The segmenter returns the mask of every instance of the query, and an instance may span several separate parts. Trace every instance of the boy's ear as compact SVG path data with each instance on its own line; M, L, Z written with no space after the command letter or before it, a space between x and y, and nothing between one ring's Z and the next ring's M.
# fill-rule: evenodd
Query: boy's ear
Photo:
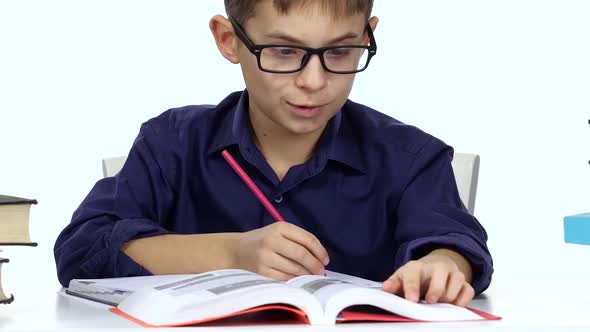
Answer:
M221 53L226 59L235 64L239 63L238 51L238 41L230 21L224 17L220 15L215 15L210 21L209 26L214 38L218 48Z
M369 26L370 26L373 33L375 32L377 26L379 21L378 17L374 16L369 19ZM367 45L369 44L369 37L367 36L365 36L364 44Z
M373 32L375 32L377 26L379 21L379 18L376 16L374 16L369 19L369 25L370 25Z

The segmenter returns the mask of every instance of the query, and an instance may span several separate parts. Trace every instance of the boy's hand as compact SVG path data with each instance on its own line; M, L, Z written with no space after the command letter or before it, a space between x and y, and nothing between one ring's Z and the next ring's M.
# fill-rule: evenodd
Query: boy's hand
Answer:
M241 234L236 254L237 266L277 280L285 281L297 276L311 274L324 275L325 271L324 267L329 261L328 253L315 236L301 228L287 222L276 222L265 227L247 232Z
M435 303L439 302L450 303L464 307L469 304L474 295L474 290L468 282L471 276L471 268L462 256L449 250L443 249L434 251L430 254L420 259L409 262L400 268L387 280L383 284L383 290L405 297L408 300L416 302L421 298L425 299L427 303ZM459 260L464 260L457 262L457 255Z

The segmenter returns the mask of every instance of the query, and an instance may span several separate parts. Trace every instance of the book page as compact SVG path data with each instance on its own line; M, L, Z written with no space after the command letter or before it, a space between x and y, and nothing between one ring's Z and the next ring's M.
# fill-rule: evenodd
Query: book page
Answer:
M311 294L321 303L326 320L336 320L340 312L349 307L357 305L370 305L404 317L425 321L444 321L479 320L481 317L464 308L448 304L437 304L415 303L393 294L381 290L381 284L376 282L342 274L327 273L329 276L319 276L311 275L294 278L288 281L288 285L302 289Z
M325 275L330 278L346 282L357 286L381 289L383 283L370 280L350 275L336 272L327 270Z
M307 275L303 275L290 280L285 284L302 289L314 296L321 304L322 308L325 310L327 304L331 297L332 297L346 289L357 288L367 286L358 286L350 282L346 281L347 277L341 278L332 278L327 276Z
M158 325L186 323L236 313L247 309L264 305L281 303L291 305L308 312L309 319L317 320L321 318L321 310L316 300L307 293L295 288L286 286L283 282L277 281L248 271L247 270L220 270L194 275L184 275L174 280L171 280L137 290L122 301L118 306L120 310L129 315L149 324Z
M228 269L199 274L182 274L116 278L72 280L68 288L68 292L74 292L90 299L94 299L107 304L116 305L135 292L145 288L153 289L177 297L189 294L192 301L198 298L201 302L210 300L223 295L261 285L281 285L281 282L272 280L248 271Z
M70 282L69 286L65 291L66 294L78 296L90 300L113 306L117 305L127 297L137 291L143 288L155 287L176 282L188 282L196 275L192 274L180 274L176 275L168 275L146 276L114 278L92 279L74 279Z
M342 310L355 305L370 305L401 316L421 321L452 321L475 320L481 320L482 317L465 308L450 304L442 303L429 304L424 302L416 303L409 301L402 297L380 290L369 288L358 288L350 288L333 294L328 300L325 307L326 316L336 318Z
M329 299L337 293L345 289L356 288L360 287L365 288L382 289L382 283L354 276L333 271L327 270L326 272L326 276L321 276L309 275L297 277L292 279L287 282L288 285L303 289L318 299L324 308Z

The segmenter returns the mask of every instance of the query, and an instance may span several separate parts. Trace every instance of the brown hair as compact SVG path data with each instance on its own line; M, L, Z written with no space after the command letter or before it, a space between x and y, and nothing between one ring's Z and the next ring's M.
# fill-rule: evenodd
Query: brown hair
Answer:
M319 4L321 9L328 13L331 13L335 17L352 15L360 13L364 13L367 19L370 17L373 5L373 0L321 0L317 1L313 0L272 0L275 9L281 14L288 14L288 12L293 6L297 5L302 8L315 3ZM233 17L238 23L243 24L249 19L255 16L255 6L259 0L224 0L225 8L227 15Z

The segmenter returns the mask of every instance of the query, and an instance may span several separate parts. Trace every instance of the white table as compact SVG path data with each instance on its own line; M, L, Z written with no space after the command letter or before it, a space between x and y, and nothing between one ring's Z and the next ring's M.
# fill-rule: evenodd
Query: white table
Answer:
M333 327L323 326L290 325L264 326L263 329L298 331L352 330L365 331L380 331L409 328L415 331L484 331L590 331L590 286L582 280L564 279L551 279L553 280L531 282L515 280L509 282L497 281L484 295L477 298L471 303L471 307L492 313L504 317L499 321L440 323L361 323L345 324ZM16 299L14 303L0 307L0 331L32 330L36 331L77 330L104 330L140 328L132 323L109 312L103 306L60 294L60 286L38 284L29 288L17 287ZM207 328L251 331L260 330L261 326L224 326Z

